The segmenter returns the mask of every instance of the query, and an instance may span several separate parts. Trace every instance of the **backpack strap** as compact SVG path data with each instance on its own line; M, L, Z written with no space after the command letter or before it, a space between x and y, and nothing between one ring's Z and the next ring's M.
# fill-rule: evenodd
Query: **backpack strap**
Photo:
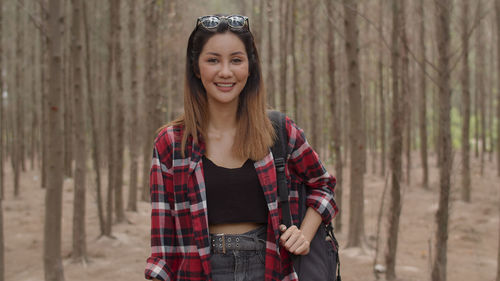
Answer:
M287 155L286 150L288 143L288 134L286 128L286 119L284 114L278 111L271 110L273 111L268 111L268 115L273 125L277 137L271 149L274 158L274 162L276 169L276 173L278 189L278 196L282 212L283 224L289 228L292 224L289 200L289 192L285 172Z

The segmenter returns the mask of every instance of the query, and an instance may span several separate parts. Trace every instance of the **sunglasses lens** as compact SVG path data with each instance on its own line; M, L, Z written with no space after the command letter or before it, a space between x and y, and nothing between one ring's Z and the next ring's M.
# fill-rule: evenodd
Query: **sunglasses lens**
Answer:
M206 17L202 17L200 20L202 24L205 28L214 28L218 26L220 22L220 20L218 17L210 16L204 16Z
M234 28L240 28L244 26L245 24L245 18L242 16L229 16L227 20L229 25Z

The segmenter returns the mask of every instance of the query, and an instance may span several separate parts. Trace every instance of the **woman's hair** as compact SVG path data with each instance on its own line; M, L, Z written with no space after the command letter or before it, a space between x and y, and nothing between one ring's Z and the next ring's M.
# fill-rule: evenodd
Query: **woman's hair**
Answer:
M195 28L189 38L187 49L184 94L184 113L175 120L166 125L179 125L184 126L184 132L182 140L182 148L183 156L189 136L192 136L195 142L199 142L198 133L206 140L206 132L208 117L208 106L207 95L199 75L199 57L204 46L209 39L216 34L231 32L237 36L244 44L248 56L249 66L249 76L245 86L239 96L236 120L237 120L237 129L233 146L233 151L238 157L249 158L255 161L263 158L268 154L275 138L275 132L266 112L265 94L259 57L252 33L249 30L248 26L238 29L231 28L224 19L214 30L208 30L201 26Z

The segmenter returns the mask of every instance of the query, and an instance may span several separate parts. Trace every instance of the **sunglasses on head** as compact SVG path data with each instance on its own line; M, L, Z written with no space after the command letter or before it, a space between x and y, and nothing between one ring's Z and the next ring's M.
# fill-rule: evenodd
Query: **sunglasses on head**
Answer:
M208 15L206 16L202 16L197 19L197 27L201 26L200 25L206 29L211 30L217 28L222 21L226 21L231 29L242 29L246 27L248 30L248 17L239 15L220 16L216 15Z

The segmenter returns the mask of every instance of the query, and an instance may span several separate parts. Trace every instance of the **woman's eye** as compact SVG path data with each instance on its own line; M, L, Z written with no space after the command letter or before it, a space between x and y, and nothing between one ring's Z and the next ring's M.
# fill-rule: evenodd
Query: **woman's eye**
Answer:
M218 60L215 58L209 58L207 61L207 62L212 63L216 63Z
M242 61L242 59L238 58L233 58L233 62L236 63L241 63Z

